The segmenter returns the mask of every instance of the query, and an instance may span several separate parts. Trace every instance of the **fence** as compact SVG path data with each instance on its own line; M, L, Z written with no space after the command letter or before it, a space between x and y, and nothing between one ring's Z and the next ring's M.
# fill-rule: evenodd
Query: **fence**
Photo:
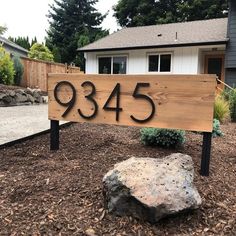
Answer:
M27 58L21 57L21 60L24 67L24 71L23 76L21 83L21 86L25 87L38 88L42 90L43 91L47 91L47 74L50 73L84 73L82 72L81 72L79 67L71 66L66 65L68 64L63 64L59 63L49 62Z

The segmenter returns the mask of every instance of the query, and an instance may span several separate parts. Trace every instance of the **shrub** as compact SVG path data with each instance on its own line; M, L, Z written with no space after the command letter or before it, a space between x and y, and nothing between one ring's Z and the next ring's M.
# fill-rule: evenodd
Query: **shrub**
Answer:
M212 133L213 137L222 136L223 136L223 134L220 128L220 121L216 119L214 119L213 122L213 129Z
M42 44L36 43L30 48L29 55L27 55L31 58L36 59L48 61L53 61L54 59L52 52L45 46Z
M14 65L10 57L10 56L0 44L0 83L7 84L5 85L9 85L13 84L15 71L14 70Z
M141 132L141 140L143 144L151 146L158 146L166 148L175 148L178 146L182 145L185 141L185 132L180 130L163 129L151 128L142 128L140 132Z
M13 59L15 73L14 80L14 84L19 85L20 85L20 83L22 79L24 69L20 59L18 56L14 56Z
M218 96L215 98L214 109L214 118L220 121L220 122L224 122L227 118L229 118L230 111L229 110L229 103L222 97L224 96Z
M232 122L236 122L236 89L232 90L229 94L229 100L230 114L231 120Z

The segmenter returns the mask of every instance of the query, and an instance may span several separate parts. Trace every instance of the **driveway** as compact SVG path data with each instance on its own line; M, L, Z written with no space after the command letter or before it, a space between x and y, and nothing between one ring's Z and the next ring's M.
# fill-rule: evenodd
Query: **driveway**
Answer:
M22 138L26 137L33 134L46 130L50 128L50 122L48 119L48 106L45 104L41 105L18 106L10 107L0 107L0 145L9 142Z

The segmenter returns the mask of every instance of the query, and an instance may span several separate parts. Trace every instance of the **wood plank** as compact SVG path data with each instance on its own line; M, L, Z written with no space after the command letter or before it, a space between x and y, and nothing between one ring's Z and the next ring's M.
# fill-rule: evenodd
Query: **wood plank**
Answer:
M216 84L216 77L213 75L95 75L73 74L49 74L48 81L49 109L49 119L54 120L62 120L78 122L100 123L121 125L145 127L154 127L208 132L212 132L213 112L213 108ZM65 117L61 117L67 108L61 105L55 100L54 93L55 86L61 81L69 81L74 87L76 91L76 100L74 106ZM116 122L116 115L114 111L106 111L102 109L107 100L117 83L120 83L121 89L120 106L123 110L120 113L120 119ZM156 107L156 111L152 119L144 123L138 123L132 120L129 116L133 115L138 119L145 119L151 114L151 106L146 99L135 99L132 95L135 89L137 83L150 83L150 87L146 88L140 88L140 93L144 94L152 99ZM94 110L94 105L84 97L92 91L90 85L84 88L80 85L85 81L90 81L96 86L96 93L94 97L98 105L99 109L97 115L93 119L89 120L83 118L78 114L78 108L86 115L91 115ZM68 86L62 86L58 88L58 98L64 103L69 101L72 97L72 89ZM116 102L114 97L108 106L115 107Z

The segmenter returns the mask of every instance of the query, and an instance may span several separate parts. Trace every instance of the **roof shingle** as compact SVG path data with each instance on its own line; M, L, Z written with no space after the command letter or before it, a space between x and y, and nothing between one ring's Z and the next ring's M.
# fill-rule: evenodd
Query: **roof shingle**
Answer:
M138 48L178 46L182 46L192 44L198 44L223 43L228 41L227 36L227 18L219 18L221 19L216 19L196 21L180 23L175 23L159 25L145 26L139 27L125 28L119 31L105 37L97 41L79 49L79 51L95 51L110 50L127 49Z

